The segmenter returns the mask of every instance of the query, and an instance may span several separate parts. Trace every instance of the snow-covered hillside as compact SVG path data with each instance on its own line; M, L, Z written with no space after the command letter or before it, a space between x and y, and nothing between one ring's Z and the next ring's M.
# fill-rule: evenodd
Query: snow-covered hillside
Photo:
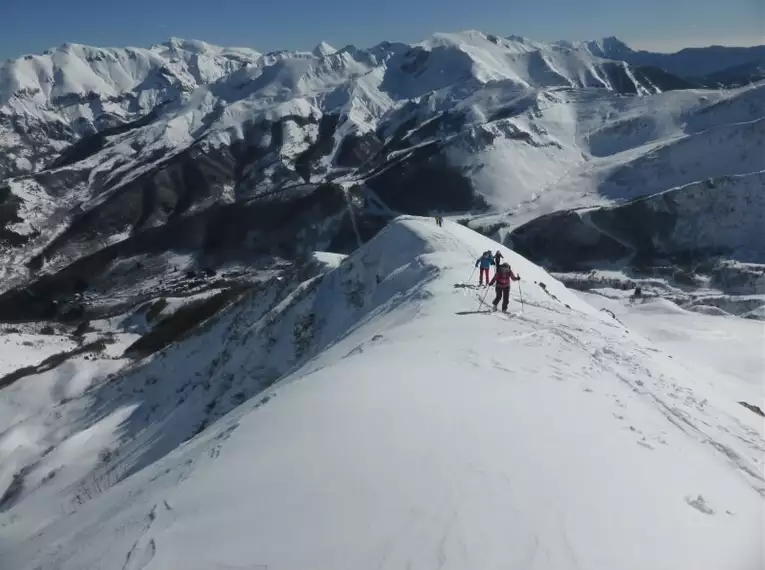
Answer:
M402 216L348 258L328 261L329 273L302 284L283 300L267 295L244 297L190 338L111 378L84 362L74 363L85 391L55 391L48 376L27 377L0 392L3 405L17 406L22 396L54 399L42 408L0 415L0 466L13 457L21 461L13 478L3 472L4 497L0 517L0 559L8 568L23 569L306 568L513 568L618 570L651 568L752 569L762 567L764 433L761 417L737 402L763 406L758 363L727 370L696 364L666 344L651 341L655 328L626 326L573 294L541 269L511 251L499 248L522 279L512 287L511 315L489 313L479 300L485 292L465 286L476 256L496 243L448 220L441 229L432 220ZM746 335L763 335L754 322L741 322Z
M522 128L530 140L497 140L481 149L465 148L465 161L477 171L474 184L493 198L499 210L513 212L512 225L516 226L538 216L567 208L613 204L714 177L755 173L765 169L765 156L750 149L761 146L765 136L765 83L736 91L677 91L646 97L626 98L579 90L543 94L536 103L537 113L520 114L511 121ZM479 127L484 132L497 127L488 125Z
M680 257L700 263L713 256L722 256L746 262L765 263L765 245L759 237L765 224L765 170L749 175L710 179L665 191L618 206L564 211L537 218L513 231L509 236L516 249L544 258L560 267L574 267L607 259L616 260L626 257L638 257L643 264Z
M175 39L151 48L104 49L68 43L43 55L10 60L0 66L0 110L1 142L5 157L0 174L7 176L39 171L69 145L85 136L120 127L153 113L169 113L173 124L152 129L148 138L174 146L198 138L200 128L217 122L216 131L241 130L244 116L263 107L263 96L273 93L268 118L290 115L305 117L318 111L325 113L347 101L357 120L350 123L367 129L398 100L415 98L457 84L505 80L516 88L595 87L626 93L648 93L663 90L663 86L630 69L627 63L605 60L593 55L588 49L535 42L521 38L500 38L475 32L439 35L415 45L384 43L366 50L349 46L338 51L322 43L312 53L284 52L262 56L253 50L221 48L200 42ZM321 101L331 94L330 102Z
M166 104L176 108L188 102L194 90L232 74L232 80L211 91L228 102L245 79L259 77L273 89L302 87L301 91L321 91L331 87L333 74L342 83L377 70L370 78L372 85L385 78L387 84L383 91L394 98L411 97L473 77L483 82L495 79L511 79L520 86L568 85L581 87L596 86L619 90L650 92L656 87L635 79L626 64L603 61L584 50L572 50L551 45L489 37L474 31L461 34L441 34L414 46L387 43L365 50L349 46L340 51L321 43L312 53L282 52L264 56L246 48L222 48L202 42L176 39L148 48L100 48L68 43L42 55L29 55L0 64L0 120L3 148L16 163L6 158L2 167L9 173L35 171L44 165L28 143L33 142L45 146L44 136L55 140L48 141L49 151L61 151L65 145L87 135L136 120ZM420 79L407 86L412 73ZM200 103L207 88L194 99ZM234 74L242 68L251 68L243 74Z
M247 48L222 48L201 42L173 38L167 42L148 48L100 48L75 44L65 44L41 55L30 55L0 63L0 178L19 173L39 171L50 164L57 154L82 137L123 125L142 118L163 105L185 100L190 92L257 60L261 54Z
M203 42L172 39L168 42L148 48L99 48L69 43L40 55L28 55L18 59L7 60L0 69L4 79L0 93L0 103L7 109L33 111L38 107L76 107L77 98L91 94L116 98L132 91L151 92L167 86L169 78L177 79L179 86L193 87L211 82L257 59L261 55L253 50L240 48L220 48ZM157 102L139 101L139 112L151 110ZM161 68L167 76L163 81L156 75ZM69 105L60 100L70 98Z

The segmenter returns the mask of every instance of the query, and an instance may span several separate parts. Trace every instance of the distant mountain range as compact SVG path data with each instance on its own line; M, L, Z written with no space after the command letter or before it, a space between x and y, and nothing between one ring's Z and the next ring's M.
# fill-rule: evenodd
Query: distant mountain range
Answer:
M722 184L745 205L765 169L762 147L765 136L765 83L729 90L699 88L704 77L735 86L742 76L755 79L760 48L709 48L668 55L634 51L614 37L594 42L541 42L469 31L437 35L415 44L384 42L370 48L318 46L311 52L260 52L177 39L147 48L100 48L71 44L0 64L0 289L19 288L0 297L0 314L19 319L49 313L51 301L103 276L106 290L116 260L158 255L179 249L190 250L202 265L221 263L220 255L269 256L291 260L318 248L348 254L397 214L452 213L499 239L511 239L514 228L537 217L573 208L610 206L710 179L740 176ZM745 222L709 241L707 250L731 252L749 239L740 232L756 225L755 213L742 206ZM703 204L719 193L700 184L676 195L701 192ZM31 282L34 296L16 296ZM755 243L753 260L762 253Z
M669 73L692 80L702 86L715 87L719 86L732 87L750 83L765 78L765 45L749 47L736 47L714 46L699 48L686 48L675 53L660 53L645 51L635 51L616 37L609 37L601 40L582 42L557 42L557 44L575 49L585 49L595 56L615 60L624 61L632 65L657 67Z

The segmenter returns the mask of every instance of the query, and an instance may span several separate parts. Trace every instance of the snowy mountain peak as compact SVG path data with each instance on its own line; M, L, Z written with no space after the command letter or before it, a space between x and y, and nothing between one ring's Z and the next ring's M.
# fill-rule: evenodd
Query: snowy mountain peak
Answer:
M312 54L318 57L324 57L336 53L338 50L326 42L322 41L313 48Z
M84 45L71 42L66 42L57 47L55 51L70 52L74 51L76 49L80 50L85 47Z
M635 52L629 46L614 36L610 36L599 40L586 42L592 54L609 59L623 59Z
M206 42L197 40L189 40L177 37L171 37L168 41L161 44L170 48L180 50L188 51L196 53L201 53L213 51L220 51L219 47L211 45Z
M546 44L538 42L526 37L517 35L510 35L505 38L510 45L521 46L526 49L530 49L537 50L543 48Z
M198 40L192 40L175 37L171 37L166 41L148 48L159 52L165 49L177 52L186 52L198 55L216 56L238 54L248 56L254 60L262 54L252 48L242 47L223 47Z
M635 52L629 46L614 36L609 36L599 40L577 41L558 41L553 44L568 49L585 51L596 57L613 60L623 60Z
M154 106L196 86L211 82L257 60L260 53L246 48L222 48L198 41L173 38L164 44L158 44L149 48L101 48L72 43L65 44L38 56L26 56L0 64L0 107L11 104L13 109L43 120L50 120L50 114L72 106L59 118L64 125L78 120L94 123L100 113L129 117L139 117L151 111ZM96 100L115 104L102 107L95 104Z
M606 49L611 50L619 50L625 52L625 53L635 51L624 42L615 36L609 36L604 38L600 41L602 46Z

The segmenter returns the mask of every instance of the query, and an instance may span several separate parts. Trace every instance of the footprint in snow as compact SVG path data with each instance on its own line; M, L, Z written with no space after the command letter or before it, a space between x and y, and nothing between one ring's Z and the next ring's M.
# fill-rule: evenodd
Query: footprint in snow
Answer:
M364 352L363 345L359 345L351 350L346 354L342 357L345 358L349 358L349 357L361 354Z
M360 354L364 352L364 343L357 346L348 352L348 353L342 357L346 358ZM376 334L367 342L373 343L377 343L386 339L382 334Z
M156 555L156 542L152 537L146 545L139 549L135 549L130 551L124 567L125 570L141 570L147 567Z
M175 522L175 515L172 508L166 500L162 500L162 509L157 503L152 509L146 517L146 523L135 542L127 554L121 570L142 570L150 564L156 555L157 549L155 538L147 535L151 532L161 531L165 530Z
M695 499L690 496L685 497L686 503L697 510L705 514L710 515L714 515L715 511L707 504L703 496L700 493Z
M254 407L255 409L259 408L267 403L277 395L275 393L271 393L266 395L257 402Z
M237 422L228 427L223 431L217 435L213 438L220 441L228 439L233 432L239 427L239 423Z

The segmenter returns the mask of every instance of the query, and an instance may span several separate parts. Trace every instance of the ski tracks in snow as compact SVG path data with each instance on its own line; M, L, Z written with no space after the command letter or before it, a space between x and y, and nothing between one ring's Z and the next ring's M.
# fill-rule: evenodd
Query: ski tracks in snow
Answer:
M169 503L163 499L162 504L155 504L151 510L146 516L144 528L128 552L121 570L142 570L146 568L156 555L157 551L157 546L156 533L166 530L175 520L175 514Z
M502 343L506 343L533 337L546 332L550 329L544 329L537 331L533 331L526 333L521 333L516 335L506 336L499 338L497 342Z
M638 397L648 398L668 421L685 435L711 447L745 475L751 487L765 498L765 478L758 471L757 467L732 448L709 433L712 428L742 441L751 449L760 454L765 453L765 442L757 441L757 434L720 409L711 406L706 399L699 399L691 388L679 384L670 377L672 369L665 366L678 366L672 362L655 361L663 356L662 352L650 347L643 347L636 343L617 344L609 340L595 328L588 328L586 337L602 340L602 344L584 343L572 328L562 323L549 331L568 342L575 344L591 354L593 364L610 373L626 385ZM639 426L629 425L628 429L639 437L636 443L649 450L655 449L653 444L667 445L666 430L647 435ZM613 393L614 404L620 409L613 414L617 420L629 422L627 405ZM731 430L724 425L723 420L739 425L752 439L736 434L731 434ZM657 366L645 366L637 363L639 353Z
M760 474L756 460L750 460L712 434L709 430L717 430L722 438L740 440L755 455L765 455L765 444L756 432L723 410L696 396L692 388L678 383L673 372L680 365L667 357L662 351L625 336L625 343L618 343L598 329L613 324L597 322L585 327L573 327L563 320L566 310L563 306L548 306L523 299L528 307L543 308L546 312L508 313L494 312L491 305L478 295L479 310L467 311L458 314L486 314L520 323L530 324L535 330L500 336L496 342L507 344L532 339L538 342L550 342L550 335L559 338L564 344L551 351L553 378L559 381L581 379L584 392L596 393L590 385L594 366L606 372L625 384L636 397L648 399L665 418L685 436L712 447L737 469L743 472L752 488L765 498L765 478ZM645 427L630 424L628 403L614 393L607 393L615 405L614 418L627 424L626 428L636 436L635 444L653 452L657 445L668 445L668 432L655 426L647 431ZM574 369L564 346L572 346L591 356L579 371ZM495 368L509 373L514 372L494 358L491 363ZM677 378L688 376L687 371L682 375L678 369ZM470 285L464 285L464 290L475 290ZM638 363L642 360L650 362L648 366ZM629 329L624 329L626 335L630 334Z

